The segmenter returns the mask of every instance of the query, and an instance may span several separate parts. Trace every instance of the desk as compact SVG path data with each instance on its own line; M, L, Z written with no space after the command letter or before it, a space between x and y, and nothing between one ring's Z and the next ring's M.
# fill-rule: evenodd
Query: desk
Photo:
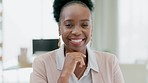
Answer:
M30 78L30 74L33 70L32 69L32 62L28 61L28 59L21 56L21 59L20 57L17 59L12 59L6 62L6 64L4 62L5 65L10 64L11 64L13 65L7 65L9 66L2 67L2 74L1 78L2 76L1 80L2 78L2 83L29 83ZM13 64L14 62L16 64Z
M31 83L29 82L30 78L30 75L33 70L32 68L15 68L17 69L13 68L15 69L9 69L11 70L8 69L4 71L3 72L3 80L2 78L3 82L4 83Z

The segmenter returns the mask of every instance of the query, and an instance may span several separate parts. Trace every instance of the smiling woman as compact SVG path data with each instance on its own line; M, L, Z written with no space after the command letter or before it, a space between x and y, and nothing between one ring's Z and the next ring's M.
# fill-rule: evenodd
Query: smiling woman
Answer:
M84 7L80 4L76 4L75 2L75 4L64 7L61 13L59 25L60 33L62 36L62 38L65 44L65 48L70 51L77 51L81 52L80 51L85 54L86 54L86 48L85 48L91 37L92 28L91 25L92 25L91 22L91 13L89 9L85 7ZM75 10L77 11L72 11Z
M34 61L33 66L33 71L31 75L31 83L99 83L124 83L123 77L120 69L119 66L117 58L112 54L103 52L95 51L91 49L90 48L87 44L91 40L92 34L92 20L93 4L91 0L55 0L53 5L54 11L54 16L56 21L57 21L59 29L59 35L63 37L62 38L64 43L60 48L42 55L37 57Z

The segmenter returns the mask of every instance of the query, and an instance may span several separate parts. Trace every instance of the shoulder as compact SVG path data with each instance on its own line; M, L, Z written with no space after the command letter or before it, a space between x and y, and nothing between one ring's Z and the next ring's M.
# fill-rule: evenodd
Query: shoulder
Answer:
M113 59L117 57L113 54L108 52L95 51L94 51L95 55L99 58L105 59L109 60L107 59Z
M55 62L56 64L56 60L55 57L56 59L57 50L53 50L55 51L51 51L41 55L37 56L34 60L32 65L33 71L31 75L31 80L35 82L42 82L42 83L48 80L47 78L49 78L49 74L54 72L51 72L53 71L51 70L56 68Z
M116 65L114 64L118 63L118 61L116 55L115 55L111 53L98 51L94 51L94 52L96 56L97 62L100 64L105 64L114 65L112 64Z
M54 62L55 62L57 53L57 50L53 50L55 51L51 51L44 54L38 56L34 59L33 64L43 64L41 65L51 62L49 63Z

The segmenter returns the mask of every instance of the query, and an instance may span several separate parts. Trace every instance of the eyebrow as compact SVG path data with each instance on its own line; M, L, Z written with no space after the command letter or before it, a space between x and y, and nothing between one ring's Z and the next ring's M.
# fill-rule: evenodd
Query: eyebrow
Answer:
M66 19L68 20L64 20L64 22L68 22L66 21L72 22L74 20L70 19ZM83 20L79 20L82 21L91 21L88 19L81 19Z
M74 20L71 19L68 19L64 20L64 22L69 21L70 21L70 22Z
M81 19L83 20L79 20L82 21L91 21L88 19Z

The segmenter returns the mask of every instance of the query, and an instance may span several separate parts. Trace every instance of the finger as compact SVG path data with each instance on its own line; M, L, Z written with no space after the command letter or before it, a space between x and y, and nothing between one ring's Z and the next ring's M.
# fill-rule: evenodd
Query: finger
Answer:
M79 67L83 67L85 65L84 58L87 56L82 53L78 53L80 54L79 59L79 61L80 59L79 64L80 62Z
M79 67L83 67L85 64L83 57L80 58L80 63Z
M79 52L74 52L72 53L66 53L66 56L70 55L69 56L71 55L71 59L72 57L75 62L75 64L79 63L79 67L83 67L85 65L84 58L87 56Z
M85 58L87 56L85 55L82 53L81 54L80 52L81 56Z

